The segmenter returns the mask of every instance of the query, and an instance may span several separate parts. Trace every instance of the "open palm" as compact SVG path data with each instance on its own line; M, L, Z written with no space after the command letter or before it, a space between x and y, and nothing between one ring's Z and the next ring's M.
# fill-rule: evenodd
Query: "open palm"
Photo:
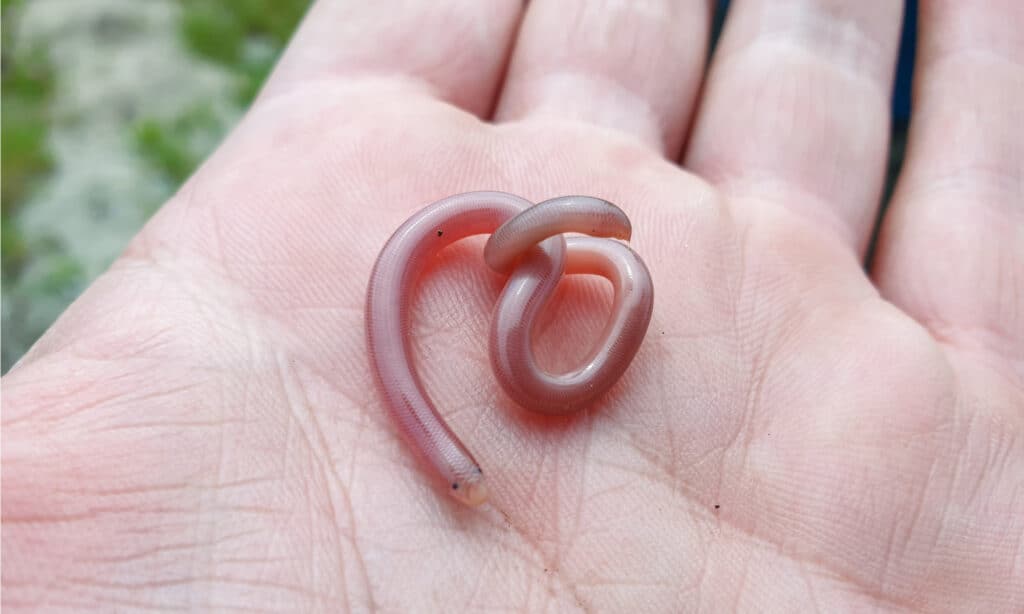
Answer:
M657 0L631 3L438 1L404 6L324 0L315 6L265 91L241 126L3 382L3 605L54 609L180 607L221 610L558 611L894 610L1007 611L1024 609L1024 139L1020 132L1024 102L1024 11L1019 3L923 2L917 101L906 166L869 272L863 266L885 167L887 102L901 9L893 2L738 1L705 77L710 2ZM573 192L600 196L625 208L657 291L649 336L623 379L597 406L569 418L542 418L514 406L492 380L485 345L490 309L504 280L483 267L478 240L448 249L429 273L413 305L417 365L439 408L488 473L492 504L473 510L454 502L398 436L373 385L365 352L363 306L370 267L385 239L413 210L451 193L503 189L536 201ZM607 316L611 297L599 280L566 279L537 340L546 365L564 371L583 355Z

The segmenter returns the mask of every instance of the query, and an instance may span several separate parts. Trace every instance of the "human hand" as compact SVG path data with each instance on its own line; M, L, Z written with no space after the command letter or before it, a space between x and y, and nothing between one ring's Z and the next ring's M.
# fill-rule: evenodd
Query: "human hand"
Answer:
M314 7L265 91L237 130L3 381L3 605L73 610L125 608L443 611L506 609L570 611L882 610L1013 611L1024 607L1024 145L1020 130L1024 100L1024 8L1018 3L923 2L914 123L904 169L868 275L862 265L884 176L889 91L901 12L897 2L737 1L709 72L703 74L711 2L612 3L443 0L399 6L326 0ZM365 354L363 305L370 266L387 237L415 209L451 193L496 188L537 200L574 192L619 203L633 219L633 246L652 270L656 300L649 336L621 382L595 408L565 419L538 418L506 401L489 371L485 346L490 309L502 282L481 264L479 241L447 250L413 304L417 365L439 408L488 473L491 505L465 509L417 462L384 412ZM568 369L600 330L610 301L596 280L565 281L538 341L552 368Z

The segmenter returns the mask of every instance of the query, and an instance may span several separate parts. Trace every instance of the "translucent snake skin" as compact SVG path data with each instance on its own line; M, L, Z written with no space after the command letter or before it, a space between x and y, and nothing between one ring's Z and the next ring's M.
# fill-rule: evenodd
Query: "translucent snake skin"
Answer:
M647 331L653 308L653 283L644 262L626 245L611 238L629 240L632 226L623 211L607 201L587 196L563 196L534 205L523 198L502 192L472 192L448 197L419 210L392 235L377 258L369 282L366 310L366 330L370 360L387 407L407 439L446 481L450 493L465 504L480 505L489 495L479 464L441 417L427 395L413 365L409 334L409 302L416 282L425 264L447 245L469 236L492 233L484 248L484 260L494 271L510 275L494 309L490 334L490 357L493 371L506 394L525 409L547 414L566 414L587 406L614 385L633 359ZM536 317L546 304L563 274L594 274L606 277L614 285L614 302L611 315L598 342L578 369L560 375L543 371L534 360L531 335ZM569 231L590 236L564 238Z

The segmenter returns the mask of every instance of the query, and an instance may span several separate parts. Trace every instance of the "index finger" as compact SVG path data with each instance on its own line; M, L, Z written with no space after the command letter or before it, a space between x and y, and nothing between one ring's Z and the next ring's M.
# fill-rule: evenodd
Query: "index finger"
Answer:
M315 82L343 80L383 79L425 89L429 94L452 103L480 116L490 113L522 9L520 0L434 0L430 2L338 0L318 0L310 10L261 94L262 98Z

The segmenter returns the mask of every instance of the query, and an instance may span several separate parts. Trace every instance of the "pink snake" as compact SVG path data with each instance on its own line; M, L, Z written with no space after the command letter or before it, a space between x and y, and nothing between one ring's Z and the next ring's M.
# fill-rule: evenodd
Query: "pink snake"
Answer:
M561 196L535 205L519 197L501 192L472 192L448 197L424 208L407 220L385 244L374 266L369 283L366 310L366 326L369 355L386 405L404 434L447 482L449 492L464 504L479 505L489 496L479 464L440 416L427 395L413 365L409 338L409 299L424 264L446 246L468 236L492 233L484 248L484 261L495 271L510 275L494 309L490 335L490 355L493 371L506 394L525 409L547 414L567 414L588 405L612 387L632 361L647 331L653 308L653 286L648 270L639 256L624 244L609 238L629 240L632 226L623 211L607 201L587 196ZM565 374L550 374L539 367L534 358L531 335L536 317L549 300L562 274L594 274L606 277L614 285L614 302L611 315L600 338L580 367ZM591 236L563 238L567 231Z

